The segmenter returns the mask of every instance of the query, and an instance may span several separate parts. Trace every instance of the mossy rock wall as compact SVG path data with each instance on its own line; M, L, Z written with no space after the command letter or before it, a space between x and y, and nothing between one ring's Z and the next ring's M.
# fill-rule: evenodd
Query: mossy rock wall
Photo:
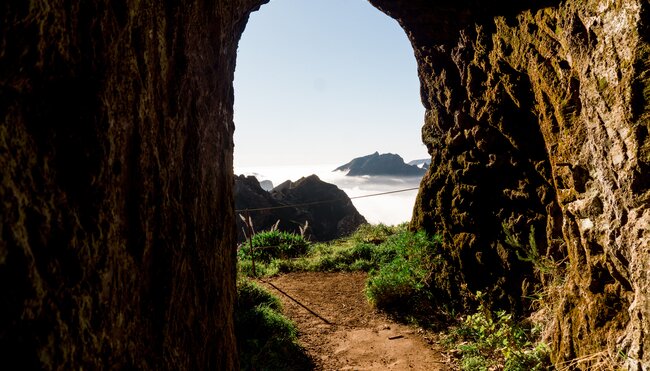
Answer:
M238 365L232 313L235 290L235 240L232 187L233 81L237 43L252 8L263 1L21 1L8 0L0 6L0 368L39 369L236 369Z
M555 314L551 326L554 361L559 362L605 352L614 356L607 359L634 370L650 363L650 306L649 299L650 243L650 143L649 132L650 82L648 45L649 3L643 0L603 1L463 1L447 2L370 0L375 5L398 21L411 39L418 65L426 114L422 135L433 161L423 181L414 211L412 226L443 235L451 256L449 275L437 278L453 289L484 290L495 305L526 311L525 296L563 282L553 299ZM539 255L565 262L566 275L553 282L539 280L531 263L521 259L534 245ZM579 367L591 367L588 361Z

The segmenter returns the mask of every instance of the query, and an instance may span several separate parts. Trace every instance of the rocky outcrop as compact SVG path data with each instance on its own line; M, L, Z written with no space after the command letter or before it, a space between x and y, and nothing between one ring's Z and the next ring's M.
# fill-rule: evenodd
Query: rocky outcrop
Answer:
M41 369L237 369L232 313L235 290L235 241L232 162L233 104L232 84L237 44L249 12L264 1L122 1L97 0L80 2L49 1L45 2L6 1L0 5L0 301L0 368Z
M338 167L333 171L342 171L347 172L345 176L362 176L366 175L373 176L424 176L425 170L419 167L406 164L400 155L388 153L384 154L376 153L369 155L356 158L344 165Z
M278 230L301 234L300 227L308 223L307 237L315 241L328 241L349 235L366 222L365 218L359 214L347 195L336 186L322 181L316 175L300 178L297 182L287 181L279 185L270 193L261 188L259 183L255 177L238 176L235 180L235 207L241 214L245 215L248 209L256 231L268 230L279 220ZM241 220L237 220L239 232L239 240L242 241L245 237Z
M272 182L269 180L261 180L263 181L259 181L260 187L266 191L270 192L274 187Z
M486 290L495 304L525 310L520 304L527 288L558 295L544 298L554 311L550 332L555 362L584 358L577 366L586 370L600 361L618 363L627 368L638 370L650 364L650 304L648 271L650 258L650 160L649 113L650 106L649 3L643 0L605 1L465 1L443 2L370 0L375 5L399 21L413 44L422 86L422 99L427 111L422 136L432 156L432 166L423 181L414 214L412 226L442 233L453 258L450 279L473 290ZM519 258L536 254L547 263L555 261L562 276L553 281L536 274L534 265Z

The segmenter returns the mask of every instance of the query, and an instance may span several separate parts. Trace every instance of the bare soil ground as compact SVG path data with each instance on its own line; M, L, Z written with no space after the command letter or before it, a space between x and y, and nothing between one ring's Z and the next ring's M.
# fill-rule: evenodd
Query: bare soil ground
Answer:
M453 370L452 365L444 354L443 349L436 341L436 335L417 328L393 322L383 314L377 312L369 305L363 291L367 274L362 273L296 273L265 279L262 283L282 300L285 314L297 324L300 342L316 365L316 370ZM277 287L315 313L315 315L276 290Z

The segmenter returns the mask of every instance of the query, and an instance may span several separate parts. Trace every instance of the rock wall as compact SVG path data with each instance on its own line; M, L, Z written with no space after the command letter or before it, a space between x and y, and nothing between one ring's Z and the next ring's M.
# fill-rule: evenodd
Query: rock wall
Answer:
M544 298L555 310L551 325L551 341L556 362L592 356L576 366L586 369L599 362L619 364L629 369L644 370L650 365L649 315L650 227L650 136L650 54L649 41L650 5L646 0L532 1L500 1L482 5L480 1L443 2L370 0L375 5L400 23L413 45L418 65L426 114L422 135L432 157L431 169L425 176L414 212L413 226L442 234L453 257L452 287L487 291L494 304L524 310L522 296L534 291L558 293ZM528 261L554 262L561 277L544 277L538 273L539 266Z
M60 0L37 2L8 0L0 4L0 304L0 363L24 369L236 369L237 363L232 317L235 289L232 142L233 77L237 43L250 11L263 0L159 1L144 0L71 2Z

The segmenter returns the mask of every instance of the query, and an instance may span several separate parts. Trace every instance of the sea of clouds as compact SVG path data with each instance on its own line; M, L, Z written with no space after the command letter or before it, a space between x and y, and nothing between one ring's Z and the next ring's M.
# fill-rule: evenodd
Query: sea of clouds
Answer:
M235 167L235 174L254 175L259 181L270 180L276 186L287 180L296 181L302 177L315 174L323 181L337 185L341 189L350 197L355 197L410 188L418 187L421 179L417 177L389 177L379 176L347 177L344 172L333 172L338 165L319 165L315 166L285 166L263 167ZM369 223L376 224L381 223L389 225L394 225L410 221L415 200L417 194L417 190L403 192L364 198L355 199L351 200L359 212L366 218Z

